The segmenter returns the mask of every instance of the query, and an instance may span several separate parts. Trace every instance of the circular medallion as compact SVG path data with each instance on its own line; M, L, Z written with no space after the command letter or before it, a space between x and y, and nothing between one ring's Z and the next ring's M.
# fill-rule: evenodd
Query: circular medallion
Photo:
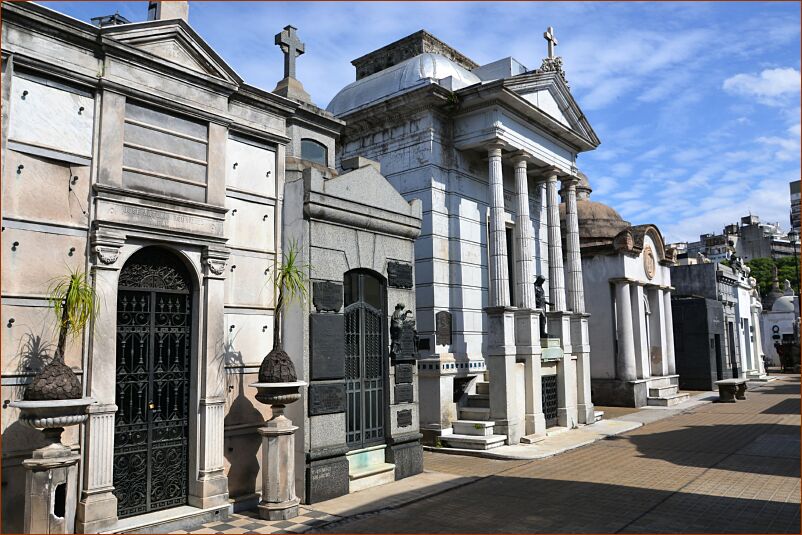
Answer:
M651 247L649 245L645 245L643 252L643 257L644 267L645 273L648 279L653 279L655 272L656 267L655 260Z

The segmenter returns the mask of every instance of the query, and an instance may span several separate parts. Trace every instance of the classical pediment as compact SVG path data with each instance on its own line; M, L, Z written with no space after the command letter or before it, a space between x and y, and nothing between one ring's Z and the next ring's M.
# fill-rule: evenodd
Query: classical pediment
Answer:
M217 78L233 83L241 83L242 79L237 74L191 27L182 20L165 20L113 26L102 29L103 35L168 62L200 74Z
M569 88L561 72L557 71L549 71L543 72L539 70L519 75L505 80L504 85L530 103L543 113L595 146L601 143L570 92Z

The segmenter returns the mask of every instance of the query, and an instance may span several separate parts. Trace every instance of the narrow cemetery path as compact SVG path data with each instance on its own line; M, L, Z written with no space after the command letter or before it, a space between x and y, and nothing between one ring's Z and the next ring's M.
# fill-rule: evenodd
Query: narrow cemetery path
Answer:
M425 452L425 470L465 477L466 484L397 508L376 498L376 512L363 514L345 511L332 515L305 508L299 518L283 522L263 522L255 514L235 515L225 523L209 524L192 533L300 533L450 533L582 532L603 533L800 533L800 377L787 376L748 392L748 400L730 404L707 404L611 438L546 459L531 461L506 461Z

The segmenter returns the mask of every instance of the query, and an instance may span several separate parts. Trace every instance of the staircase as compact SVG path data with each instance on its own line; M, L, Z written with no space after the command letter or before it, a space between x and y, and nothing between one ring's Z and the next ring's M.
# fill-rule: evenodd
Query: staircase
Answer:
M489 381L477 381L475 384L476 394L469 394L466 406L459 409L459 419L452 422L453 434L440 436L440 440L448 447L477 450L487 450L504 445L507 436L494 434L494 422L489 420L490 413L489 402Z
M653 378L648 381L648 387L647 406L670 407L688 400L690 395L686 393L679 393L678 380L678 376L674 375L665 377L657 377Z

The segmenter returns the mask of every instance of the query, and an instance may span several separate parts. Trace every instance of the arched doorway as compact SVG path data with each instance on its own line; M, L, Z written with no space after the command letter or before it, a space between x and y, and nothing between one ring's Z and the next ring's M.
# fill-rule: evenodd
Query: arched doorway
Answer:
M346 411L347 425L347 444L353 450L384 442L385 419L384 415L385 403L386 315L386 293L384 281L378 276L363 269L345 273L344 284L345 312L345 366L347 401Z
M187 504L189 428L189 382L192 357L192 284L189 272L177 256L160 247L146 247L132 255L123 267L119 276L116 339L116 401L117 409L115 425L113 480L118 503L118 517L122 518Z

